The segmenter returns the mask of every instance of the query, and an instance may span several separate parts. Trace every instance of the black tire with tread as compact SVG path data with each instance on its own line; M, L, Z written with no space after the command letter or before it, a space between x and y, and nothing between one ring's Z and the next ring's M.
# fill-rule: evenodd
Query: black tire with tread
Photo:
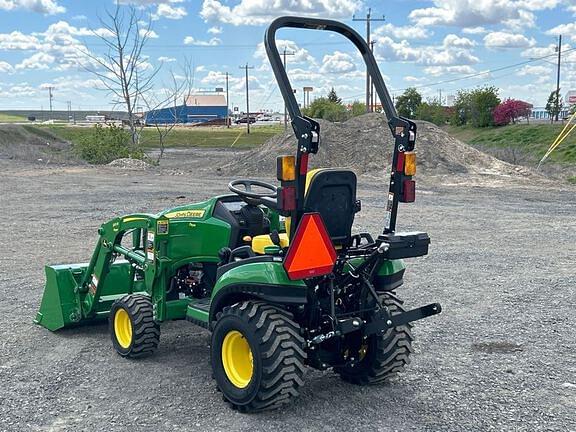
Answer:
M158 346L160 337L160 329L159 324L153 319L153 306L149 297L141 294L128 294L116 300L111 307L109 319L109 328L114 348L121 356L129 358L137 358L145 356L155 351ZM130 317L132 328L132 342L128 348L122 348L116 339L114 328L114 318L116 311L120 308L124 308Z
M299 389L303 384L306 355L304 348L305 341L301 335L299 325L292 320L292 314L263 302L245 301L224 308L216 317L217 319L213 326L211 349L211 363L218 390L222 392L224 400L234 408L242 412L254 412L275 409L289 402L299 395ZM225 336L231 330L239 330L248 341L253 355L253 376L247 387L243 389L234 386L228 379L222 365L222 343Z
M411 323L388 329L384 334L372 336L369 340L367 351L363 360L358 363L353 367L339 367L333 368L344 381L359 385L368 385L384 383L401 371L410 363L410 356L413 352L412 343L414 338L411 332ZM396 295L390 292L380 296L382 303L389 308L391 314L395 315L404 312L403 303Z

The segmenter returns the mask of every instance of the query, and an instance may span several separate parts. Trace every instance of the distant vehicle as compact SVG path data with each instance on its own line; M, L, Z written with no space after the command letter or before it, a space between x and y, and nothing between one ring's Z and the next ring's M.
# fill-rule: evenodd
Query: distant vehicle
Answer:
M87 115L84 119L88 122L92 122L96 123L105 122L106 120L106 116L102 115Z
M234 122L237 124L245 124L248 122L247 117L243 117L238 119ZM255 117L251 117L250 116L249 121L251 124L256 122L256 118Z
M36 122L36 117L31 115L32 116L29 116L27 117L28 121L34 122L35 120Z
M262 122L266 122L273 121L272 117L267 115L263 115L265 116L261 116L258 120Z

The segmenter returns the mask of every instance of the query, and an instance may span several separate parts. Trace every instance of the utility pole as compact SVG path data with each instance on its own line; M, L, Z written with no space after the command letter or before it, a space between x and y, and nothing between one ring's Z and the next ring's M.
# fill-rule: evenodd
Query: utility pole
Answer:
M248 70L250 69L254 69L254 67L249 66L247 62L245 66L240 66L240 69L245 69L246 91L246 106L247 114L246 112L247 126L247 134L250 134L250 119L249 98L249 79Z
M51 115L52 113L52 107L53 95L52 90L55 88L51 86L49 86L47 87L49 94L49 108Z
M560 101L560 81L561 59L562 39L562 35L559 35L558 42L557 50L558 54L557 73L556 99L556 110L555 121L557 122L559 121Z
M371 22L385 21L384 15L382 15L382 18L373 18L371 14L371 8L369 8L366 18L357 18L353 15L353 21L359 21L366 22L366 28L367 32L366 41L369 45L371 42ZM367 68L366 75L366 106L367 112L370 112L369 108L370 102L371 82L369 73Z
M283 54L283 63L285 71L287 70L287 56L292 56L296 54L293 52L288 52L286 48L287 47L284 47ZM284 108L284 126L286 130L287 128L287 107L285 103Z
M370 108L367 112L374 112L375 97L374 92L374 86L371 77L368 77L370 82ZM372 54L374 51L374 44L377 42L372 40L370 43L370 47Z
M227 107L226 114L226 125L228 129L230 126L229 107L229 74L230 73L226 72L226 104L227 102L226 109Z

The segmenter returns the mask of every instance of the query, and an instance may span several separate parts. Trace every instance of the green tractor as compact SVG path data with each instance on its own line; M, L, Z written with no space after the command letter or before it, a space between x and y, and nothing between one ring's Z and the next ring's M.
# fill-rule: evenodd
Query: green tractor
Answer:
M360 385L380 384L404 368L412 351L411 322L440 313L439 303L405 311L395 291L402 285L405 266L401 259L426 255L430 241L426 232L396 233L396 219L399 202L414 202L414 189L416 124L398 116L367 43L352 29L336 21L294 17L277 18L266 32L265 47L286 104L298 143L295 156L280 156L277 160L278 187L261 181L240 179L228 184L232 194L218 196L203 202L177 207L155 214L133 214L113 219L100 227L98 243L89 263L46 266L46 288L35 322L51 330L108 319L113 348L123 357L136 358L153 353L159 345L161 323L170 320L186 320L211 331L211 363L216 384L226 401L234 408L246 413L281 407L299 394L306 366L322 370L332 368L343 380ZM334 31L348 37L360 50L384 107L395 142L387 202L385 230L374 239L369 233L351 234L355 214L362 209L356 195L356 174L346 169L308 170L309 157L318 151L320 140L319 123L302 115L282 64L275 40L277 30L286 27Z

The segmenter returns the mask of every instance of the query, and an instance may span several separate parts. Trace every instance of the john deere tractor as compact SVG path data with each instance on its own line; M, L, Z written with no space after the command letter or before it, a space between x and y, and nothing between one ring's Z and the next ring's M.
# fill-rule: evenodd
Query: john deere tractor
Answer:
M424 232L401 233L396 231L398 205L415 201L415 154L416 124L398 116L369 47L353 29L336 21L285 16L272 22L265 35L265 48L288 110L297 142L296 154L277 157L278 186L257 180L239 179L227 185L232 193L198 203L181 206L153 214L136 213L116 218L100 226L98 242L89 263L46 266L46 289L35 322L51 330L108 319L113 348L123 357L136 358L153 353L159 345L161 323L170 320L185 320L211 331L211 363L217 386L230 406L246 413L279 407L298 395L307 366L322 370L332 368L343 380L360 385L381 384L406 366L412 351L411 322L440 313L439 303L406 311L396 291L402 286L405 269L403 258L423 256L428 252L430 237ZM386 223L381 234L352 233L354 217L362 208L356 195L357 177L352 171L338 168L308 170L309 159L319 151L320 129L318 122L302 115L282 64L275 40L277 30L285 27L332 31L345 36L360 50L381 101L395 142L388 193L384 195Z

